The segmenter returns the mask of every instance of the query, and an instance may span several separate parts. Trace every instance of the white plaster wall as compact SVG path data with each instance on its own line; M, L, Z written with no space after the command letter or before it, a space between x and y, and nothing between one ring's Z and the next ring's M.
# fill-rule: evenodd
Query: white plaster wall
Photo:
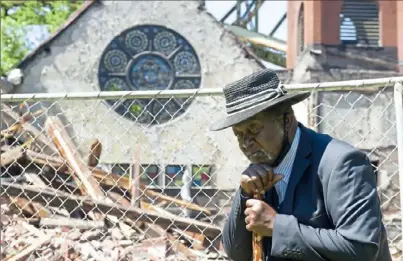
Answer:
M256 61L247 58L232 34L226 32L218 22L206 12L198 10L198 3L194 1L102 1L102 4L95 4L83 16L52 43L49 54L44 52L37 56L24 70L26 77L23 85L16 90L20 93L45 92L80 92L99 91L97 74L100 57L104 49L113 38L122 31L132 26L147 23L152 23L166 26L178 32L190 42L198 54L202 68L202 88L213 88L222 87L231 82L249 74L261 68ZM132 160L132 152L138 143L141 147L141 162L146 163L171 164L215 164L217 168L215 180L221 188L233 188L237 184L241 172L248 162L240 153L230 130L219 132L208 132L208 125L226 114L222 97L197 98L184 115L167 124L147 128L134 123L113 111L109 105L99 101L58 101L56 106L46 102L50 113L62 112L70 133L79 147L80 152L85 158L94 138L98 138L103 144L103 153L100 161L113 163L118 162L126 163Z

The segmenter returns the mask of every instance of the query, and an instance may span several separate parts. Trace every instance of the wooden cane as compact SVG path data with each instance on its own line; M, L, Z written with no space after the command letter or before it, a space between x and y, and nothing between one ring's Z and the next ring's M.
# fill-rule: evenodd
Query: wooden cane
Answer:
M252 234L252 245L253 257L253 261L264 261L263 241L263 237L254 231ZM283 176L281 175L277 175L279 176L274 176L273 181L269 183L269 189L271 189L275 184L281 180ZM262 200L262 195L258 192L253 195L254 199L261 200Z
M254 261L263 261L264 259L263 247L262 240L262 236L255 232L252 233L253 260ZM260 193L256 193L255 195L254 193L254 198L258 200L262 200L262 197Z

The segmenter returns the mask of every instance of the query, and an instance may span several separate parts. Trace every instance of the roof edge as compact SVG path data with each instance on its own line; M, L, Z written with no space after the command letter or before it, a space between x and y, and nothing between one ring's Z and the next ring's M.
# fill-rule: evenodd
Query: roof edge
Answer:
M96 3L100 1L98 0L88 0L84 2L83 6L82 6L69 16L69 17L66 22L65 22L53 33L44 41L37 46L36 48L29 52L27 54L17 65L12 68L15 68L24 69L30 61L31 61L42 51L47 47L55 40L65 31L73 24L92 6Z
M62 24L59 28L33 50L31 51L15 66L12 68L18 68L22 70L26 67L28 63L34 59L37 55L47 47L72 25L92 6L96 3L100 3L100 0L87 0L83 5L68 18L66 22ZM244 53L244 58L252 58L257 64L257 65L263 69L267 67L263 63L246 44L242 42L237 35L230 30L226 28L224 24L219 22L204 6L200 5L199 6L198 10L206 14L211 17L214 22L225 32L232 36L238 46L240 46Z

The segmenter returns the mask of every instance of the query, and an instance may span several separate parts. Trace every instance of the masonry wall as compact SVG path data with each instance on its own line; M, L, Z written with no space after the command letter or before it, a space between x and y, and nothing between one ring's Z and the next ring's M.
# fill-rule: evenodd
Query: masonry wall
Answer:
M41 52L24 70L26 77L23 85L17 89L17 93L48 92L86 92L99 91L97 76L99 60L105 47L118 33L132 26L147 23L164 25L178 32L190 42L198 54L202 69L202 88L213 88L222 87L261 68L257 62L249 57L232 34L228 33L211 15L198 9L198 3L194 1L175 2L163 1L104 1L91 7L85 15L54 41L47 52ZM104 148L100 161L108 163L127 163L132 161L132 153L138 144L141 148L141 162L145 164L214 164L216 173L214 178L219 187L223 189L235 187L239 180L240 174L247 164L246 158L240 153L230 129L220 132L209 132L208 127L210 123L225 115L223 99L219 97L197 98L185 114L167 124L150 127L141 126L119 115L103 102L87 101L57 101L57 107L45 102L52 114L63 112L65 124L69 123L69 130L79 147L81 155L87 156L92 140L97 137L102 143Z

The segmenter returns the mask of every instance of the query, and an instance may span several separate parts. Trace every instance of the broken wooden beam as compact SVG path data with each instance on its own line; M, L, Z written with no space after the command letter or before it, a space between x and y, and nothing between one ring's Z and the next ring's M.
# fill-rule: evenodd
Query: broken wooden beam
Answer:
M168 239L175 250L181 253L188 259L192 261L197 259L198 257L197 252L192 250L185 245L172 235L164 230L159 226L154 225L150 223L150 229L159 232L163 235L167 236ZM165 210L148 203L141 201L141 204L143 208L147 209L151 209L164 216L170 218L175 219L176 217L175 215ZM176 228L171 228L171 230L175 231L178 235L183 237L185 235L184 231L181 230Z
M2 182L0 185L1 191L0 195L4 194L8 196L23 197L31 201L37 202L51 206L59 207L63 207L71 211L81 208L86 212L95 211L118 217L127 217L134 221L139 221L156 224L168 229L173 226L174 227L191 232L201 233L212 238L218 238L221 233L221 229L217 226L208 223L181 217L175 217L175 219L150 211L144 210L134 207L124 207L116 204L104 202L106 200L92 200L87 197L80 197L69 195L55 191L46 190L30 187L32 186L23 186L6 182Z
M97 168L90 168L93 177L101 184L113 187L119 187L128 191L131 191L130 180L126 177L121 176L117 174L104 172L104 171ZM50 166L61 171L72 168L67 166L66 160L60 157L56 157L50 156L27 149L25 154L27 159L38 164ZM147 196L156 198L158 200L170 202L177 204L179 206L194 210L203 212L208 215L211 215L211 211L204 207L199 206L193 203L187 202L183 200L171 197L147 188L142 184L139 189ZM74 171L69 171L70 173Z
M41 131L28 122L21 121L24 118L19 117L18 113L15 112L11 107L4 103L1 103L2 119L4 122L10 126L20 122L22 128L21 129L20 134L18 139L22 139L24 142L34 137L35 143L40 149L44 152L50 155L57 155L57 150L51 140Z
M131 185L130 187L130 180L126 177L121 176L113 173L107 173L97 168L93 168L92 171L93 175L99 182L109 186L116 187L120 187L130 192ZM203 212L207 214L207 215L211 215L211 211L208 209L186 201L174 198L152 190L147 188L143 185L141 185L140 188L145 195L156 198L158 200L171 202L183 207L194 210Z
M16 147L12 147L4 152L1 153L1 160L0 162L3 167L8 165L12 163L17 161L23 157L24 153L24 152L23 148L19 146L14 146Z
M181 237L185 238L196 248L200 249L204 249L203 244L203 243L205 239L204 238L199 242L198 242L191 236L186 233L188 231L185 231L175 228L170 229ZM157 206L153 204L149 204L141 200L141 204L142 208L146 209L150 209L166 217L171 218L176 218L176 216L168 211ZM188 254L188 252L185 253Z
M130 192L131 196L131 203L136 206L140 206L140 201L139 203L140 195L140 185L139 187L140 181L140 173L141 169L140 160L140 146L137 145L135 151L134 151L132 156L133 162L131 165L130 172L130 184L131 188Z
M82 192L86 193L95 199L100 199L103 197L104 193L96 180L92 175L91 171L87 169L83 162L77 159L76 155L75 155L78 151L60 121L57 117L48 117L45 124L47 133L52 140L56 146L60 154L66 161L69 166L74 172L72 173L75 179L77 184Z
M203 252L194 250L188 247L179 241L179 239L177 239L173 236L171 234L167 233L167 237L170 243L175 250L181 253L185 256L187 260L193 261L197 260L200 256L205 256L205 254Z
M88 166L92 167L96 167L99 163L99 160L101 156L102 149L102 145L98 139L95 139L91 146L90 153L88 159Z
M17 197L9 197L11 203L15 206L17 210L26 215L35 216L35 212L36 212L30 201L26 200L28 199Z
M100 229L105 228L105 222L103 221L98 221L82 220L74 218L69 218L65 217L55 216L56 217L48 218L41 218L37 220L30 220L31 225L32 223L36 225L41 228L43 227L50 228L60 227L80 229L81 230Z
M144 192L147 196L151 197L155 197L157 199L171 202L183 207L197 211L203 212L207 214L207 215L211 215L211 211L208 209L186 201L171 197L154 191L147 189L146 188Z
M30 161L38 164L52 167L55 169L62 171L67 170L68 167L66 162L63 158L56 156L50 156L46 154L42 153L39 153L29 149L25 149L25 155L26 159Z

